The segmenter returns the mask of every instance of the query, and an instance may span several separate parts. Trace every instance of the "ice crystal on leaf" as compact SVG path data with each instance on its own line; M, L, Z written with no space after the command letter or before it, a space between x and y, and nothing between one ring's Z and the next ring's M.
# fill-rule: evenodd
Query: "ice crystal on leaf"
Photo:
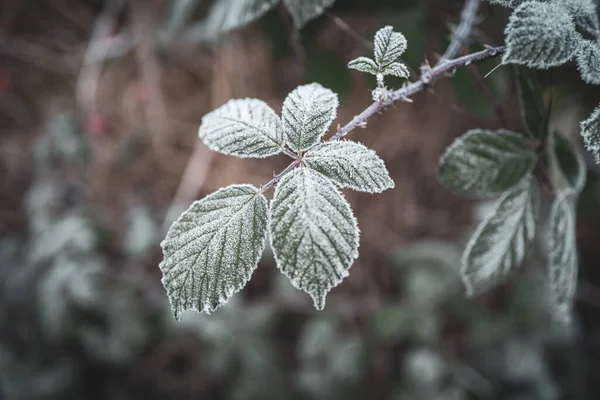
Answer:
M481 196L497 194L510 188L532 171L536 161L536 156L531 150L529 141L522 135L504 130L494 131L475 129L466 133L449 146L441 157L437 175L439 180L452 191L463 194Z
M597 13L597 7L594 0L554 0L554 2L564 7L573 18L577 26L578 26L585 31L593 35L597 35L600 34L600 26Z
M552 298L555 308L555 314L561 320L567 323L570 321L572 307L574 300L577 280L578 260L576 244L574 203L577 197L573 191L569 190L558 195L554 201L551 209L550 218L548 272L548 279Z
M503 62L525 65L532 68L545 69L561 65L572 59L577 50L580 37L576 30L572 17L565 8L558 4L529 1L518 6L510 17L509 22L505 30L507 49L503 57Z
M407 41L403 34L398 32L394 32L392 26L386 26L377 32L374 39L374 51L376 64L377 63L382 69L394 62L403 54L407 47Z
M258 263L265 245L267 226L267 199L252 185L230 185L194 203L171 227L165 239L161 244L164 258L159 267L163 274L162 282L167 292L176 320L183 311L188 310L210 313L225 303L235 293L242 289L249 280Z
M291 14L295 27L298 29L302 28L306 23L324 13L326 9L334 4L335 0L283 0L283 2Z
M581 123L581 134L583 138L584 143L586 147L595 157L597 163L600 163L600 105L591 115L589 118Z
M580 43L577 55L577 62L582 79L589 84L600 84L600 44L587 40L582 40Z
M211 150L230 155L241 157L252 157L261 158L276 154L282 151L284 140L284 134L279 117L265 102L255 99L237 99L229 101L222 106L207 114L203 117L199 130L199 137Z
M391 75L402 78L408 78L410 75L408 68L403 64L398 62L393 62L382 69L381 73L384 75Z
M530 1L532 0L487 0L492 4L500 5L506 7L514 8L526 2ZM541 2L546 2L550 0L537 0Z
M286 175L278 184L271 204L269 229L271 244L278 267L291 281L295 287L308 293L313 298L316 309L320 310L324 308L327 293L345 278L354 260L358 257L359 233L357 222L348 203L332 182L321 174L306 167L301 167Z
M369 73L375 76L378 72L378 65L371 59L367 57L360 57L353 60L348 63L348 68L357 70L363 72Z
M338 99L337 94L317 83L312 83L305 85L299 86L288 95L284 101L282 111L282 116L283 126L288 145L295 151L303 151L317 143L322 136L326 133L333 120L335 119L338 106Z
M534 238L539 204L539 194L536 181L529 176L503 195L496 203L491 215L480 224L467 245L462 257L461 274L468 296L482 292L507 277L512 268L522 263L528 247Z
M394 187L394 182L390 177L384 163L374 151L357 142L347 141L334 141L319 144L308 152L304 157L304 161L307 166L321 173L331 179L342 188L347 188L370 193L378 193Z

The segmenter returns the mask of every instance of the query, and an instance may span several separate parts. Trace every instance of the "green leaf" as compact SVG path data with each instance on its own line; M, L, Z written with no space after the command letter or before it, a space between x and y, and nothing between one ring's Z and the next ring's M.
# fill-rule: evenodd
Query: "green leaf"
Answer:
M283 2L288 9L292 17L296 29L300 29L308 22L323 14L327 8L331 7L335 2L335 0L283 0Z
M531 172L536 162L536 157L530 148L530 143L522 135L504 130L491 131L475 129L458 138L446 150L440 160L440 165L437 172L438 179L449 189L457 193L469 195L482 196L497 194L509 189L520 181Z
M375 60L380 68L384 68L397 60L407 48L407 41L403 34L398 32L394 32L392 26L386 26L377 32L374 39L374 48Z
M554 149L555 155L562 173L564 177L573 191L578 194L582 191L585 185L587 172L587 167L584 159L580 151L569 141L557 134L554 137Z
M524 65L532 68L545 69L561 65L572 59L576 52L580 38L572 18L564 7L553 3L544 3L532 1L522 4L514 11L505 30L507 49L503 57L503 63L508 63Z
M358 57L348 63L348 68L354 69L363 72L369 73L375 75L378 73L378 67L376 63L368 57Z
M340 187L371 193L378 193L394 187L394 183L390 176L383 162L374 151L357 142L347 141L334 141L319 144L305 155L304 161L307 166L321 173L332 180Z
M295 151L303 151L317 143L322 136L326 133L333 120L335 119L338 105L338 98L336 94L330 90L316 83L312 83L298 87L289 94L284 101L282 112L283 127L287 140L287 144Z
M229 31L246 25L256 20L265 14L278 3L279 0L218 0L213 3L203 24L199 26L197 34L205 41L213 41L221 35Z
M316 309L320 310L324 308L327 293L345 278L354 260L358 257L359 233L357 222L348 203L331 181L319 173L303 166L286 175L278 184L270 208L270 232L271 244L278 267L291 281L295 287L308 293L313 298Z
M544 103L542 91L539 83L535 74L528 70L522 67L516 68L517 74L519 102L524 125L528 133L533 137L543 142L546 138L548 134L548 114L547 109Z
M159 266L163 274L162 282L167 292L175 318L179 319L180 314L187 309L209 314L228 301L232 295L242 289L249 280L258 263L265 245L267 225L267 199L252 185L230 185L194 203L170 228L165 239L161 244L164 258Z
M478 227L468 243L462 257L461 274L468 296L480 293L507 277L512 268L522 263L528 247L534 238L539 205L539 194L536 182L531 177L521 181L521 183L505 193L496 203L493 212Z
M391 75L402 78L407 78L411 75L408 69L404 64L397 62L393 62L382 69L382 74L385 75Z
M586 83L593 84L600 84L600 44L587 40L582 40L580 43L577 55L577 63L582 78Z
M570 190L558 195L553 203L550 216L548 275L550 289L557 317L566 323L570 322L572 308L576 291L578 263L575 226L575 214L574 203L576 199L576 194Z
M595 158L597 163L600 163L600 106L596 108L589 118L581 123L581 135L583 138L584 143L588 151L589 151L593 154Z
M261 158L280 153L283 147L284 135L280 120L276 113L263 101L255 99L234 99L204 116L199 129L199 137L211 150L230 155L241 157L250 157Z
M553 0L558 4L562 5L569 13L573 17L576 24L585 31L596 36L600 33L600 26L597 13L597 8L595 0Z

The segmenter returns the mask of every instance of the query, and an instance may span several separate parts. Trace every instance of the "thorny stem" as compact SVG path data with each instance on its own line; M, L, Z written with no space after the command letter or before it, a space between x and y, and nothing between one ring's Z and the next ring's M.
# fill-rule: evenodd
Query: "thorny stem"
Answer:
M458 68L470 65L473 63L496 57L505 52L505 46L488 47L484 50L478 52L441 63L432 68L427 68L422 71L421 76L419 80L408 84L398 90L390 91L385 100L377 101L373 103L344 126L338 129L336 133L328 141L339 140L356 128L360 127L364 127L368 119L375 114L380 112L398 101L407 101L413 95L433 86L436 81L444 77L451 76ZM260 192L263 193L275 185L285 175L300 165L302 161L297 159L267 183L261 187Z

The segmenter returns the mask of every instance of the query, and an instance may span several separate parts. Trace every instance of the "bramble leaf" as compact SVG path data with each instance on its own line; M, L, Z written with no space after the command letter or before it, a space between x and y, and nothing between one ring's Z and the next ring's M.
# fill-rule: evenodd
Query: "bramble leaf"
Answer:
M347 188L370 193L378 193L394 187L394 183L389 174L384 163L374 151L357 142L347 141L323 142L312 149L305 155L304 160L306 165L331 179L342 188Z
M536 156L531 150L529 141L521 135L506 130L491 131L475 129L458 138L449 146L441 157L437 175L439 180L449 189L457 193L479 196L493 195L509 189L520 181L532 171L536 161Z
M371 59L367 57L358 57L348 63L348 68L354 69L363 72L369 73L375 75L378 73L378 67L376 63Z
M381 71L383 75L391 75L402 78L407 78L411 75L408 69L404 64L398 62L394 62L384 67Z
M600 44L587 40L581 40L577 54L577 63L582 78L586 83L593 84L600 84Z
M575 23L584 30L592 35L596 35L600 34L600 26L597 13L597 7L594 0L553 0L558 4L562 5L569 13L573 18Z
M570 188L578 195L584 188L586 182L587 168L585 161L581 153L571 142L560 135L556 134L554 137L554 152L560 169Z
M267 199L252 185L232 185L221 189L196 202L171 226L165 239L161 244L164 258L159 266L163 274L162 282L167 292L175 318L179 319L180 314L188 309L209 314L228 301L232 295L242 289L249 280L258 263L264 248L267 229Z
M523 65L533 68L545 69L561 65L572 59L576 52L580 38L572 18L564 7L553 3L544 3L532 1L521 4L514 11L505 30L507 49L503 57L503 63L510 63Z
M554 201L551 209L550 220L549 242L548 277L551 294L555 307L555 312L558 318L567 323L570 321L572 308L576 291L578 263L575 226L575 205L576 195L571 190L559 195Z
M338 98L335 93L317 83L313 83L298 87L289 94L283 102L282 117L284 131L287 139L287 144L295 151L302 151L317 143L322 136L326 133L331 123L335 119L338 105Z
M377 32L374 39L374 48L375 60L380 68L384 68L397 60L407 48L407 41L403 34L398 32L394 32L392 26L386 26Z
M487 0L492 4L500 5L506 7L514 8L526 2L530 1L532 0ZM538 0L538 1L542 2L546 2L549 0Z
M326 9L330 7L334 4L335 0L283 0L283 2L288 9L292 17L295 27L298 29L302 28L306 23L324 13Z
M319 173L305 167L300 167L283 177L277 186L271 203L269 228L271 244L278 267L290 280L295 287L306 292L313 298L315 306L318 310L324 309L326 294L345 278L354 260L358 257L359 233L357 222L348 203L332 182Z
M280 120L276 113L263 101L255 99L237 99L229 101L222 106L207 114L203 117L199 130L199 137L211 150L230 155L241 157L252 157L261 158L280 153L283 147L284 135Z
M600 106L594 110L594 111L587 120L581 122L581 134L583 138L584 143L588 151L590 151L595 157L597 163L600 163Z
M531 177L521 181L518 185L506 192L502 196L496 203L491 215L480 224L468 243L461 260L461 274L468 296L480 293L507 277L512 268L522 263L528 247L534 238L539 204L539 194L536 182Z
M279 0L216 0L213 4L206 18L205 22L202 26L203 36L210 40L213 40L217 37L229 31L243 26L256 20L266 13L277 4Z
M519 100L523 122L528 133L533 137L543 142L548 137L548 113L544 103L542 91L536 76L530 71L522 67L516 69L517 73L518 89Z

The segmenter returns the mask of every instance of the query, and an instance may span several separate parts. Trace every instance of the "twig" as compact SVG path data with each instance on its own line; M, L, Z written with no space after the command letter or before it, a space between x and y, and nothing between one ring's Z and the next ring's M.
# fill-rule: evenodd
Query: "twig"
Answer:
M438 80L451 74L460 67L468 66L476 62L486 60L497 56L504 53L505 47L501 46L499 47L489 47L482 51L447 61L432 68L422 70L420 79L407 85L400 89L389 92L384 101L377 101L373 103L344 126L338 129L336 133L328 140L332 141L341 139L354 129L360 127L364 127L368 119L375 114L377 114L398 101L408 101L409 98L417 93L429 88ZM261 194L272 187L286 174L300 165L302 160L296 160L266 184L261 187Z
M373 42L368 40L346 23L343 19L328 11L324 14L333 21L333 23L337 26L343 31L353 38L358 42L364 47L368 49L373 50Z
M465 0L465 4L461 14L461 19L459 24L453 32L451 41L445 52L438 62L438 65L443 63L450 59L454 58L458 53L470 36L472 31L479 7L479 0Z

